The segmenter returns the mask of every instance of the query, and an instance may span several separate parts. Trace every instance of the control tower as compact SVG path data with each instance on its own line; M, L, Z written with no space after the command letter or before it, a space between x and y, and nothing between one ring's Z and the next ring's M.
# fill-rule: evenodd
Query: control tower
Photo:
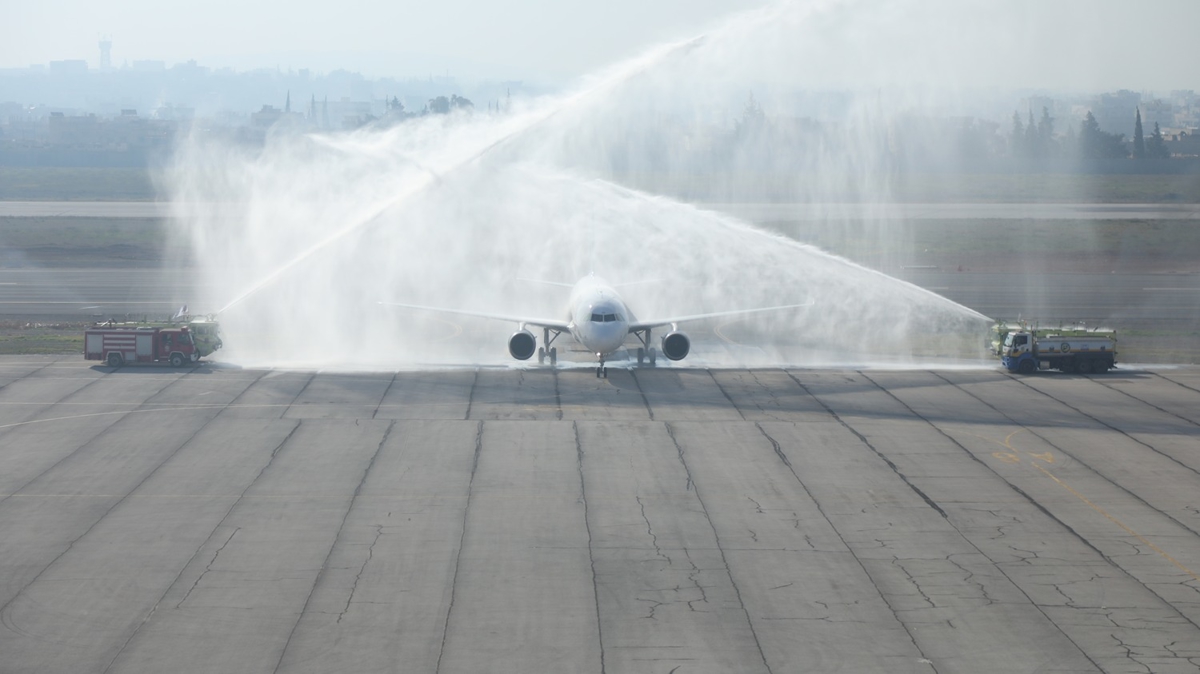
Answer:
M100 62L99 67L101 71L106 71L111 69L111 50L112 42L110 38L106 37L102 37L99 43L100 53Z

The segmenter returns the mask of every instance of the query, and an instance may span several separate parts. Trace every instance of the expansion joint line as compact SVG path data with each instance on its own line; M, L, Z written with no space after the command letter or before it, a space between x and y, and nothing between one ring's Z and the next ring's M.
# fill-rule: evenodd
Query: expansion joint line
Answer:
M720 383L711 369L706 368L706 371L713 380L714 383L733 409L738 412L740 418L744 421L746 418L742 411L725 389Z
M388 394L394 385L399 374L399 370L393 374L393 375L380 400L372 414L371 418L375 419L381 407L384 400L386 400Z
M1188 385L1166 376L1158 372L1151 372L1151 374L1182 388L1195 392L1200 393L1200 389Z
M112 668L119 658L157 611L162 602L182 577L184 573L195 560L206 542L208 543L229 517L251 488L272 464L278 454L300 427L301 421L296 421L291 430L275 447L259 472L244 488L237 499L233 501L221 519L213 528L209 535L180 569L173 581L168 585L154 605L113 656L102 674L107 674ZM220 553L240 529L235 529L218 549L209 563L210 567ZM203 572L175 608L179 608L199 583L204 574ZM234 404L236 398L225 407L227 408Z
M946 437L970 458L980 464L989 472L1009 486L1013 491L1021 496L1035 508L1076 538L1083 544L1093 551L1103 560L1126 577L1144 587L1188 623L1199 629L1200 625L1183 613L1170 602L1149 585L1143 582L1105 553L1089 540L1064 521L1055 515L1047 508L1022 489L999 474L996 470L943 431L927 419L914 412L913 413ZM1074 456L1035 432L1026 428L1031 433L1050 446L1076 461L1094 474L1099 476L1132 496L1156 512L1178 523L1174 518L1155 508L1127 490L1120 485L1107 479L1086 463L1078 460ZM991 409L1015 425L1021 426L1002 411L978 396L935 372L932 374ZM1040 470L1059 483L1066 487L1065 483L1062 483L1039 466ZM1085 498L1084 502L1088 503Z
M1057 397L1038 389L1020 378L1009 375L1010 379L1029 389L1066 407L1079 414L1124 436L1134 442L1165 458L1195 475L1200 476L1200 471L1151 445L1131 435L1127 432L1106 422L1101 419L1086 412Z
M1086 538L1025 491L1002 476L998 472L938 426L889 391L867 376L863 375L870 382L949 441L967 456L1003 482L1049 519L1057 524L1094 552L1113 568L1135 582L1141 584L1189 623L1196 625L1172 605L1118 564ZM1043 607L1002 568L951 522L951 525L963 540L974 548L985 558L992 562L1000 572L1059 632L1067 640L1101 672L1101 666L1055 621L1048 615ZM935 372L930 373L988 407L1015 424L1009 416L967 390Z
M363 473L359 483L355 489L346 508L334 538L318 572L314 579L307 597L279 654L279 658L273 671L278 672L282 665L290 644L293 639L318 587L328 571L329 562L338 546L346 524L378 458L389 438L396 424L394 420L389 422L382 436Z
M0 498L0 504L12 496L20 492L27 487L51 472L89 446L98 438L128 415L155 409L147 406L150 404L144 401L135 408L127 411L123 416L101 430L89 439L48 467L43 470L19 487L11 490L8 494ZM168 382L149 396L147 400L156 399L161 393L181 380L177 378ZM104 378L98 378L80 389L55 402L55 405L63 403L66 399L75 395L82 389Z
M629 372L637 388L649 416L649 421L654 421L655 419L653 410L636 374L636 370L630 368Z
M290 410L291 406L295 404L315 379L318 373L314 372L310 374L308 379L284 409L280 416L282 419Z
M688 476L688 482L689 488L694 489L697 501L701 507L702 512L712 531L721 560L747 624L762 662L768 674L772 674L772 669L766 657L760 640L729 563L717 529L703 500L699 487L693 482L690 469L687 465L683 446L678 440L670 423L665 422L664 426L670 438L676 447L680 462Z
M123 496L111 505L80 534L69 542L67 546L37 573L29 582L24 585L6 602L0 608L0 623L11 629L15 629L9 623L9 608L52 567L72 551L75 545L86 537L109 515L127 500L196 438L212 419L210 418L197 428L173 450L148 472ZM90 443L90 440L70 454L68 459ZM160 391L179 381L175 379ZM40 473L43 475L54 467ZM65 458L54 465L60 465Z
M563 420L563 411L559 383L558 368L552 368L551 370L554 386L554 390L556 405L556 420Z
M478 383L480 372L480 368L475 368L471 387L468 398L468 402L464 416L464 420L469 420L471 415L476 389Z
M901 471L897 465L886 456L864 435L844 420L828 405L814 394L792 373L788 372L789 376L835 420L844 428L858 438L860 442L877 456L881 460L916 494L929 506L937 512L944 518L949 518L944 509L915 484ZM870 380L861 370L858 374Z
M775 452L792 475L798 485L804 492L839 540L844 548L849 552L865 576L870 581L880 599L892 613L894 619L906 632L914 648L923 660L929 662L929 666L936 674L937 668L927 656L921 647L909 626L900 618L899 614L862 561L857 555L814 495L801 478L782 450L780 444L758 423L754 424L763 436L770 442ZM789 376L811 397L819 403L824 405L822 401L817 400L805 386L789 372Z
M1059 634L1075 647L1079 653L1099 671L1103 671L1099 664L1056 622L1050 618L1043 607L1021 587L1011 577L1005 570L996 565L994 561L955 525L953 521L946 517L946 522L965 543L973 548L983 557L991 561L1010 584L1016 589L1058 630ZM982 465L990 472L1003 480L996 471L969 451L956 440L866 374L860 371L860 375L881 391L906 409L910 414L924 422L974 460ZM1069 531L1085 544L1111 563L1098 549L1059 519L1055 517L1039 503L1018 487L1004 480L1010 487L1051 519Z
M599 595L592 532L590 527L589 512L586 490L586 481L584 475L584 454L577 421L572 421L572 429L575 441L580 482L580 496L584 511L584 522L588 540L589 559L591 570L597 629L597 635L600 657L601 674L605 674L606 670L603 630L600 612Z
M90 380L81 387L62 396L54 402L45 404L41 409L29 415L26 419L27 422L32 418L37 416L40 412L51 409L58 405L66 403L71 398L99 382L104 380L108 375L104 375ZM0 438L8 434L18 427L17 425L8 425L0 430ZM35 374L50 365L48 364L30 374ZM0 386L0 390L6 387ZM131 414L137 410L131 410Z
M1196 530L1183 521L1156 507L1128 488L1096 469L1073 453L1067 450L1036 431L1023 425L1002 410L960 387L937 373L932 374L961 390L1005 418L1012 424L1023 429L1057 451L1083 466L1100 478L1141 504L1165 517L1182 528L1200 537L1200 530ZM1052 396L1041 394L1070 408L1089 418L1094 418L1081 412ZM1122 432L1122 434L1157 453L1163 454L1152 447L1133 438ZM1014 378L1014 380L1028 386L1019 380ZM1099 422L1108 427L1112 427Z
M1200 426L1200 423L1193 420L1167 410L1161 407L1127 392L1109 383L1101 381L1095 378L1090 378L1090 381L1154 409L1162 413L1176 418L1184 422L1193 426Z
M474 453L467 489L467 497L463 508L462 521L458 549L455 555L454 570L451 581L450 601L447 608L437 662L435 668L435 674L440 673L449 631L449 626L453 611L458 588L457 582L461 565L461 559L467 533L467 525L473 493L473 485L481 454L484 427L484 423L481 419L477 424ZM478 380L478 368L475 375Z

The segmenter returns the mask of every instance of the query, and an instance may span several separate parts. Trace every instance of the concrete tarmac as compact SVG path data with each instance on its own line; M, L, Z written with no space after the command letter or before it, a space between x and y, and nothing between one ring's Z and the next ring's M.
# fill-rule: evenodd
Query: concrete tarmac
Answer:
M0 672L940 672L1197 672L1200 655L1200 370L1120 371L1093 377L1052 374L1016 378L995 370L932 371L616 369L603 381L589 369L493 369L366 373L255 371L204 364L188 370L103 367L71 357L0 358Z

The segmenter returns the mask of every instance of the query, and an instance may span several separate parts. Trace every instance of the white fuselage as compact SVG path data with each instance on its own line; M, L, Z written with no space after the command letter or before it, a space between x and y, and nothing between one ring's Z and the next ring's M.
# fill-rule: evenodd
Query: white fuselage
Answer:
M634 318L617 292L603 281L592 275L583 279L574 286L568 307L570 333L575 340L590 352L602 357L620 349L629 334L628 327Z

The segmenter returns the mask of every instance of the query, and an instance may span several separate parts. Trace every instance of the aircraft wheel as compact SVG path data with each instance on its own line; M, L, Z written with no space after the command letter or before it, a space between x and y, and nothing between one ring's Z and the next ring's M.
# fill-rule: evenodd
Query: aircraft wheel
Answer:
M550 365L556 365L557 359L557 347L552 347L549 351Z
M602 367L601 369L603 378L607 379L608 371L607 372L607 367Z
M655 348L651 347L648 351L649 361L651 366L654 366L656 363L656 357L657 353Z
M107 359L107 364L111 367L116 368L120 367L123 363L123 356L118 352L109 352Z
M596 373L596 377L599 378L601 377L601 372L602 368L598 367L597 366Z
M637 349L637 362L639 366L643 364L645 357L645 350L642 346Z
M539 365L544 364L546 356L546 351L544 347L538 347L538 361Z

